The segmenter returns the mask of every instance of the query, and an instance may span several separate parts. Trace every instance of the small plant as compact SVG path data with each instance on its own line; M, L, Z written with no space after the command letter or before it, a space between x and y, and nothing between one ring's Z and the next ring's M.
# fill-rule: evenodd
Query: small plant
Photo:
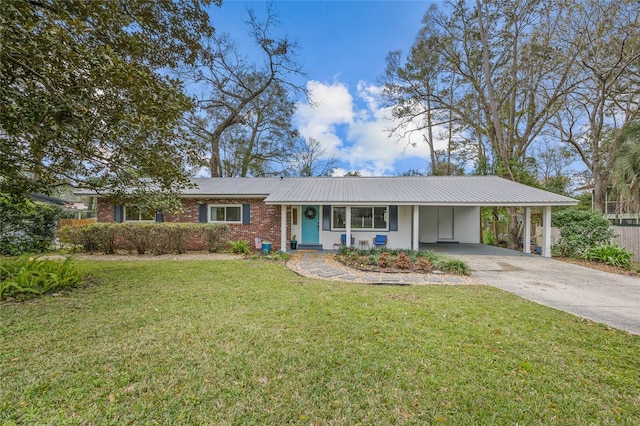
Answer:
M399 253L393 263L393 266L399 269L404 269L402 270L410 269L412 265L412 262L410 257L405 253Z
M250 244L249 246L249 241L245 240L238 240L236 241L229 241L228 244L230 245L231 249L232 252L238 254L249 254L249 250Z
M625 248L623 248L616 245L602 245L604 246L593 247L587 252L586 257L588 260L599 261L611 265L627 269L631 269L632 263L631 264L632 254Z
M448 272L459 275L469 275L470 273L469 267L462 261L457 259L447 258L446 257L441 259L436 263L435 262L434 267L444 272Z
M70 258L63 262L51 260L42 260L33 258L22 257L0 262L0 301L12 297L26 298L44 294L61 288L79 285L82 281L82 277L72 264Z
M292 234L291 239L291 241L297 241L297 237L296 234Z
M382 268L387 268L391 263L391 256L389 252L383 252L378 258L377 265Z
M424 272L428 272L433 270L433 267L430 261L425 257L419 257L416 262L416 266L419 270Z

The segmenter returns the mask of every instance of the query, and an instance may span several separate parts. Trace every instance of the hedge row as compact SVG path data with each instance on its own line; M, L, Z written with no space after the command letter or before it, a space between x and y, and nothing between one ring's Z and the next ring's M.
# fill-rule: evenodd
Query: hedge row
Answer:
M184 253L188 250L199 249L208 249L211 253L219 250L223 245L224 236L229 229L227 225L221 224L175 223L97 223L84 226L66 226L59 229L58 236L61 242L82 247L85 252L101 251L106 254L111 254L119 250L135 251L139 254L144 254L148 252L158 255L172 253Z

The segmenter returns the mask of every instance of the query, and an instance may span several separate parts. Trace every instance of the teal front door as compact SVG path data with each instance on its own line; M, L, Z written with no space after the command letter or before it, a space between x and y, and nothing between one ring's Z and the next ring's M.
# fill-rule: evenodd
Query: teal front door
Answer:
M319 244L319 207L316 205L302 205L302 227L301 244Z

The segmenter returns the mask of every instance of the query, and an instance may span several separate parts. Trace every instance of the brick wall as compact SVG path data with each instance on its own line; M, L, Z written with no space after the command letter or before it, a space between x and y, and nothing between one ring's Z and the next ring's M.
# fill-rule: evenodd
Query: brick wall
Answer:
M236 224L229 224L229 231L225 236L225 240L248 240L252 248L254 247L254 238L259 237L264 241L272 241L272 250L280 250L281 207L276 205L266 205L262 199L182 199L183 211L177 214L163 213L164 222L186 222L199 223L199 204L206 204L237 205L250 204L250 225ZM97 222L114 222L114 205L106 199L99 199L97 209Z
M114 214L114 207L112 203L108 200L103 198L98 198L97 207L97 212L96 216L97 218L97 222L107 223L111 223L115 221Z

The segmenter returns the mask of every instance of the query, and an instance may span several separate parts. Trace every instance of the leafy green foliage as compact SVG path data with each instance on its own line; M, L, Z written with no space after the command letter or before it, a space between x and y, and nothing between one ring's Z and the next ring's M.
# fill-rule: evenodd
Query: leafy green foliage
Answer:
M0 52L0 148L0 190L13 193L47 192L64 181L76 187L107 189L113 194L137 193L175 191L188 184L185 168L195 160L196 153L190 141L182 134L181 121L186 111L192 110L192 101L183 92L182 83L165 75L167 71L183 63L192 63L201 48L201 37L214 33L203 6L220 1L204 0L129 2L123 4L109 0L83 1L42 0L38 1L4 0L2 4L2 48Z
M158 255L170 253L184 254L193 244L204 245L209 251L213 252L221 249L223 236L228 230L228 226L224 224L175 223L98 223L80 227L72 226L66 226L57 231L61 242L81 247L85 252L92 252L99 250L106 254L114 253L119 249L124 249L142 254L149 252Z
M23 257L12 259L0 259L0 301L11 297L23 299L43 294L63 288L79 285L82 281L82 276L68 258L64 261L45 260Z
M5 195L0 195L0 255L9 255L13 256L25 253L43 252L49 249L55 237L55 231L61 211L59 207L46 204L32 202L27 199L19 199L11 198Z
M492 229L487 227L483 229L483 244L487 245L496 246L497 244L497 239Z
M570 208L555 213L552 218L552 226L560 228L560 237L558 241L552 248L553 254L557 256L563 256L575 258L585 258L590 248L608 244L613 236L613 232L607 219L600 213L593 210L581 210Z
M231 248L232 253L243 254L249 254L250 250L249 249L250 246L249 241L245 240L238 240L234 241L229 241L228 243Z
M589 260L593 260L619 267L627 269L631 269L632 265L632 260L633 254L628 251L628 249L614 245L602 245L604 246L593 247L588 250L586 257Z

